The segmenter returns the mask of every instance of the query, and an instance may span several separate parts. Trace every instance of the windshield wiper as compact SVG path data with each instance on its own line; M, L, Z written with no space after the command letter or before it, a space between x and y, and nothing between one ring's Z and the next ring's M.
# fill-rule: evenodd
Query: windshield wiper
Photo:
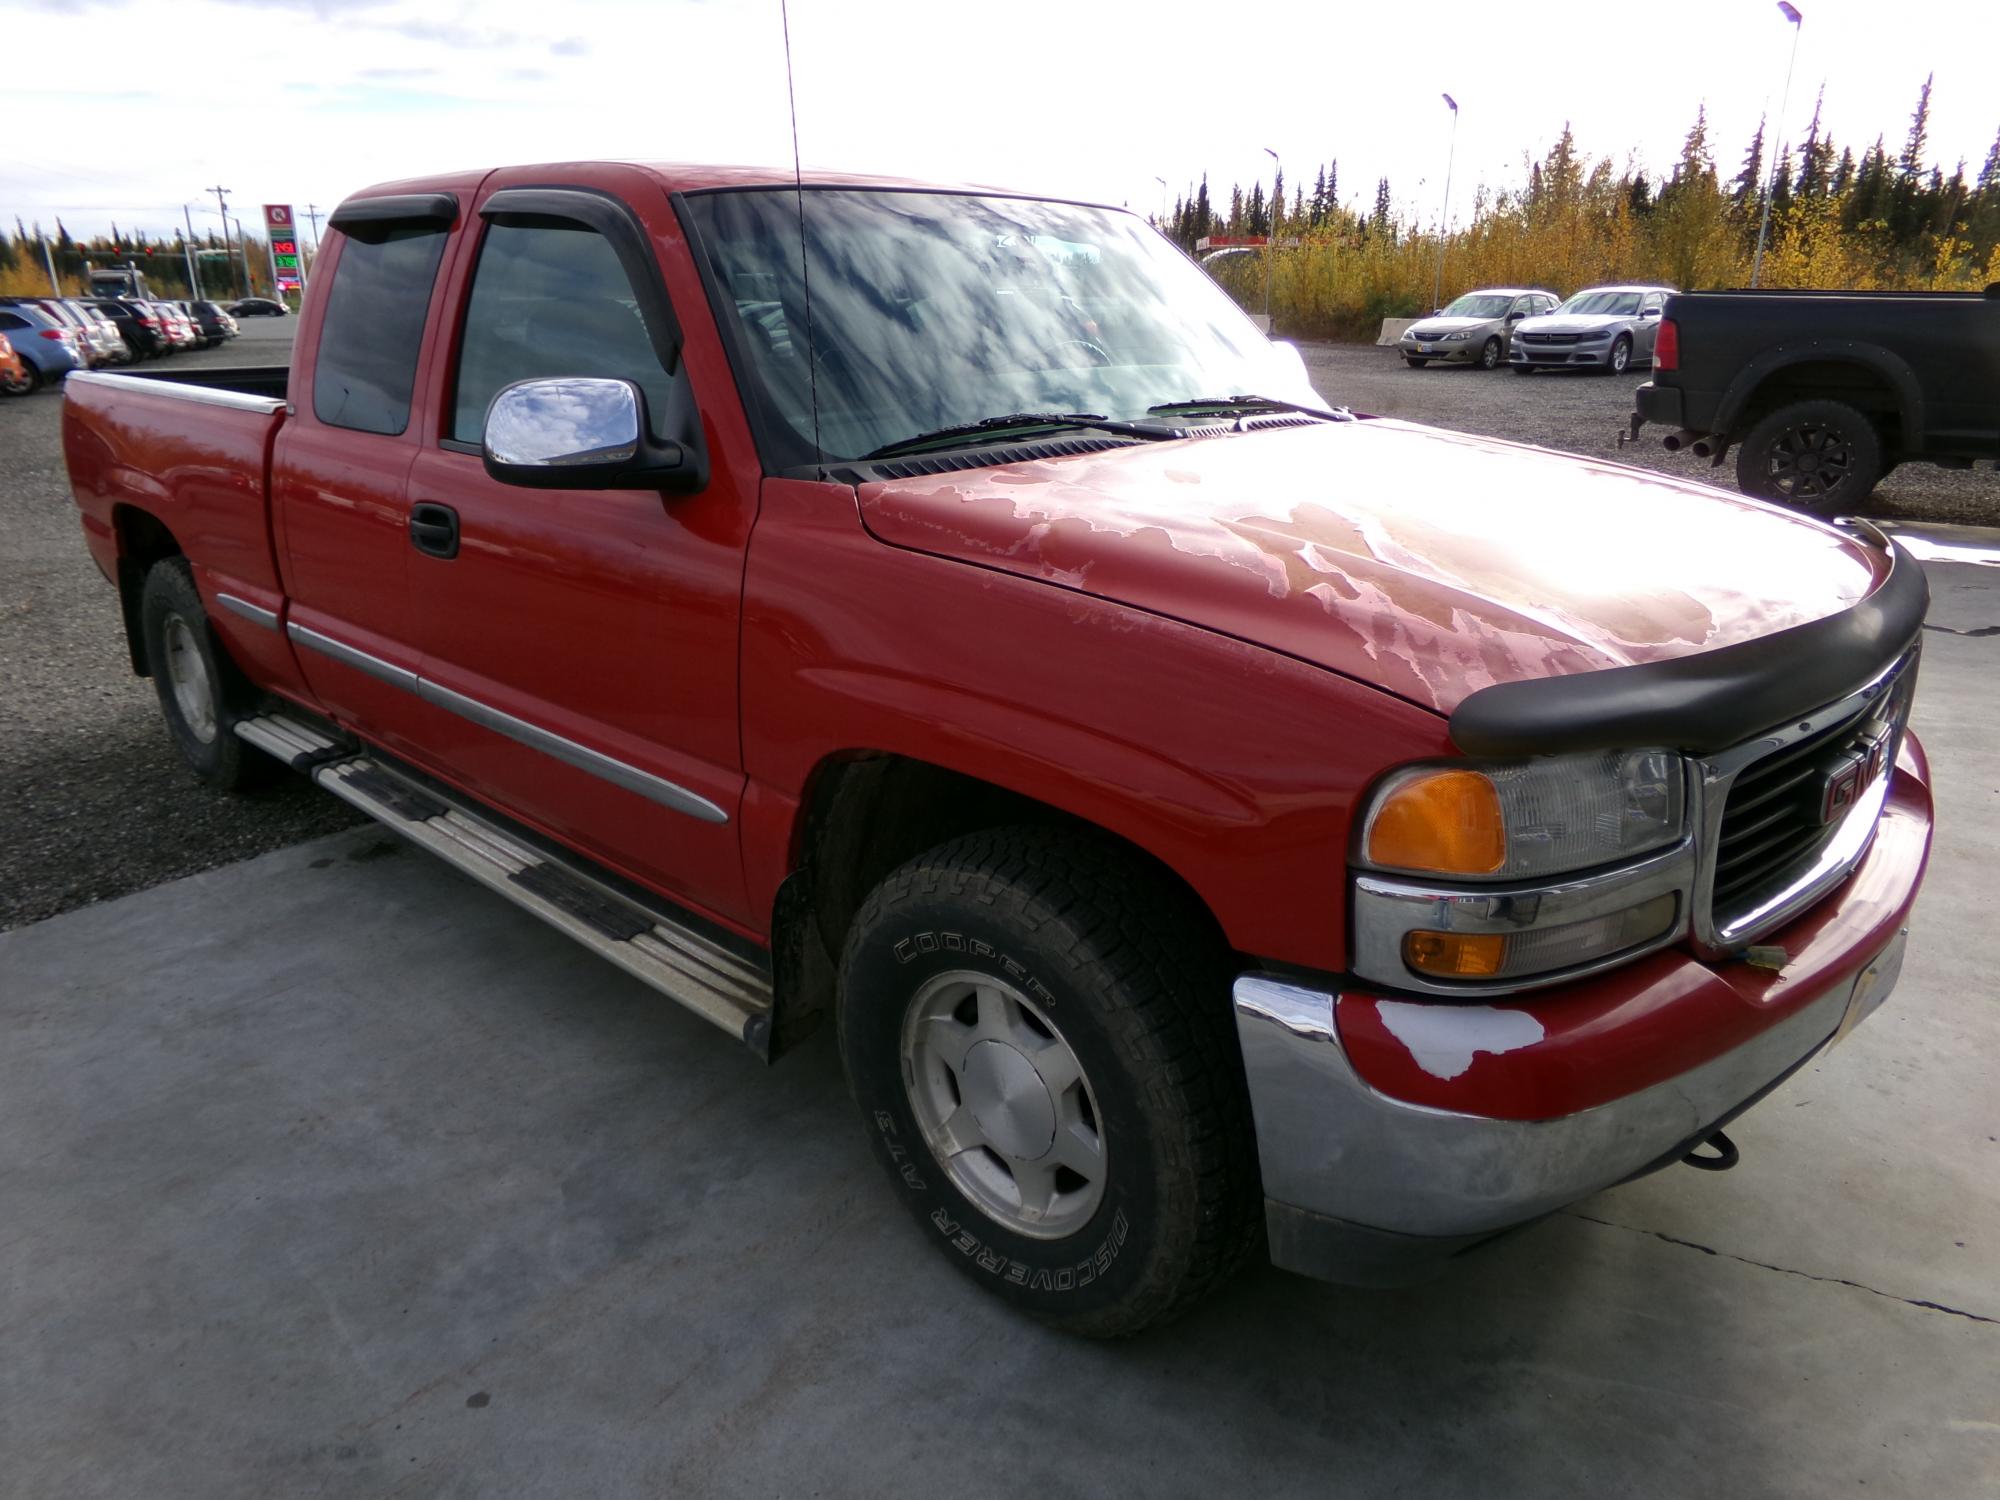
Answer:
M1356 421L1351 411L1345 408L1325 408L1252 394L1240 394L1225 397L1193 398L1157 404L1147 407L1148 412L1155 414L1175 414L1201 409L1236 410L1265 410L1291 412L1311 416L1330 421Z
M863 459L885 458L923 447L955 440L987 438L999 432L1015 429L1050 428L1092 429L1154 440L1180 436L1179 429L1151 423L1125 422L1094 413L1019 412L994 416L921 433L882 446L863 455Z

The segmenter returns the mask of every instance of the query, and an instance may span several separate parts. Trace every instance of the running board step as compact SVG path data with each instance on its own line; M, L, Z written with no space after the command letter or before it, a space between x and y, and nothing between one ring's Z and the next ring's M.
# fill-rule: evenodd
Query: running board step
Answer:
M310 774L319 785L741 1040L762 1056L768 1056L774 985L767 969L698 931L621 894L506 830L498 821L438 795L368 755L359 753L319 764Z
M323 763L354 753L354 745L337 740L306 721L281 712L271 712L234 722L233 729L237 736L297 770L308 771Z

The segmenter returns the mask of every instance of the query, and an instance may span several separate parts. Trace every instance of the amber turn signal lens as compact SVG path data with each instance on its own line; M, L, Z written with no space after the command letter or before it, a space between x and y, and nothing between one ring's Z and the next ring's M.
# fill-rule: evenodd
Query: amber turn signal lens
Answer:
M1405 936L1404 957L1410 968L1420 973L1437 977L1462 978L1490 977L1498 973L1505 959L1507 938L1500 934L1464 934L1414 930Z
M1368 827L1366 856L1371 863L1382 866L1445 873L1482 875L1500 872L1506 861L1506 836L1500 801L1492 781L1481 773L1464 770L1442 770L1418 774L1393 789L1380 803Z

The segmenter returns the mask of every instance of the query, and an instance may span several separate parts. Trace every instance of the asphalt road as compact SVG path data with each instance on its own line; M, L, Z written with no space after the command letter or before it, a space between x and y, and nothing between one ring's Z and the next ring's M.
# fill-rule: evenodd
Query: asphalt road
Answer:
M171 752L149 682L133 677L125 660L115 595L91 564L80 539L62 465L57 394L0 402L0 701L0 823L11 835L0 847L0 930L350 826L358 816L298 778L283 778L249 796L218 796L195 784ZM1730 483L1730 470L1668 455L1652 439L1621 449L1616 445L1639 375L1543 374L1531 379L1469 369L1407 369L1392 350L1352 345L1311 345L1304 353L1324 398L1362 410L1642 464L1686 476ZM1912 465L1893 474L1877 498L1879 514L2000 526L2000 476L1990 471L1956 475ZM285 362L296 320L246 319L242 338L219 349L175 356L164 368Z

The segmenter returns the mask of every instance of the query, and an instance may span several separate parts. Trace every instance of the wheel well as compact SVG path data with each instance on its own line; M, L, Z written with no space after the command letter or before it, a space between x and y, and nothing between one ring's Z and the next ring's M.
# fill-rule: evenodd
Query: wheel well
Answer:
M1799 400L1824 399L1844 402L1869 416L1886 451L1902 448L1902 407L1900 394L1888 377L1868 365L1845 360L1812 360L1784 366L1763 380L1746 400L1732 425L1739 434L1746 434L1769 413Z
M1152 877L1226 948L1221 928L1195 891L1170 867L1127 839L1039 800L936 765L897 755L863 752L825 760L809 783L789 876L779 894L772 927L778 971L778 1013L774 1030L774 1056L810 1032L831 1005L839 960L849 926L866 897L891 871L915 856L949 840L988 828L1037 826L1087 832L1118 849L1144 877Z
M168 528L150 513L128 505L115 506L112 519L117 545L117 581L129 655L135 675L151 676L145 657L140 619L140 600L146 573L160 560L182 554L183 549Z

